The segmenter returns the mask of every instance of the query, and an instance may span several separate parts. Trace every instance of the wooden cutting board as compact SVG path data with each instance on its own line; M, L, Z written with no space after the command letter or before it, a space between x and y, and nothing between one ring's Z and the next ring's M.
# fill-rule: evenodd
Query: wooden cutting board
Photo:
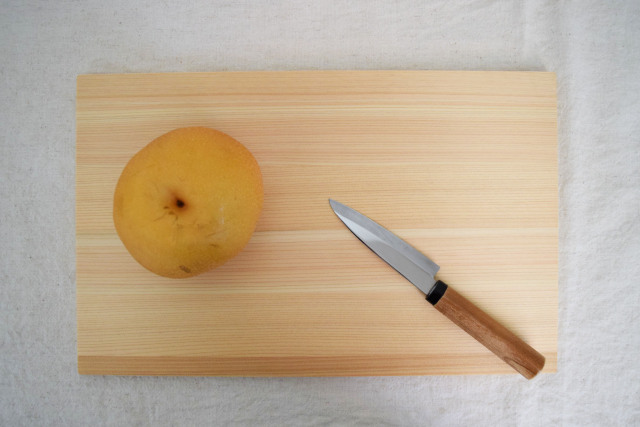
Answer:
M336 199L364 213L401 236L441 265L440 277L547 357L544 372L556 371L557 337L557 252L558 232L556 75L543 72L355 71L311 71L96 75L80 75L77 80L77 180L76 195L78 366L81 374L291 376L320 376L515 373L510 367L432 308L419 291L361 244L329 209L328 198ZM240 255L218 269L192 279L177 280L157 277L136 263L121 244L112 222L112 197L116 182L128 159L151 140L169 130L186 126L209 126L232 135L252 151L262 168L265 190L264 211L252 240Z

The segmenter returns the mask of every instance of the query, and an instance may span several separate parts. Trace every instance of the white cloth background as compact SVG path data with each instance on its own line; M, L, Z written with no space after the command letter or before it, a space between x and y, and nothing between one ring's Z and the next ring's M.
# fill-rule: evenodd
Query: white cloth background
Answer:
M367 1L361 0L247 1L139 1L5 0L0 3L0 341L0 425L26 425L488 425L640 425L640 79L640 1ZM559 111L559 189L560 205L559 350L558 374L544 374L529 382L516 375L355 378L167 378L78 376L76 366L74 216L75 132L75 77L85 73L251 70L289 70L293 69L409 69L544 70L557 72Z

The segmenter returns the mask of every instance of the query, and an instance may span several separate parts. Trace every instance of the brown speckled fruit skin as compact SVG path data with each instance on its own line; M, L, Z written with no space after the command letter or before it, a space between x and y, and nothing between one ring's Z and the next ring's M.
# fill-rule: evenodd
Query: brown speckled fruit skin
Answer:
M248 149L227 134L205 127L188 127L171 131L155 139L133 156L124 169L118 181L114 194L113 217L115 228L126 249L140 264L152 272L164 277L183 278L198 275L219 266L238 254L249 241L254 231L263 206L263 184L259 165Z

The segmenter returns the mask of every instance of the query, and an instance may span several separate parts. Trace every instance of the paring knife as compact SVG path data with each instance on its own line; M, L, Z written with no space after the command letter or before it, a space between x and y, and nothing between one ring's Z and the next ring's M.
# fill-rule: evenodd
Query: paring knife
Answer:
M532 378L544 367L545 357L442 281L434 279L440 267L430 259L400 238L364 215L336 201L328 199L334 212L353 234L375 253L425 294L427 300L439 311L521 374L528 379Z

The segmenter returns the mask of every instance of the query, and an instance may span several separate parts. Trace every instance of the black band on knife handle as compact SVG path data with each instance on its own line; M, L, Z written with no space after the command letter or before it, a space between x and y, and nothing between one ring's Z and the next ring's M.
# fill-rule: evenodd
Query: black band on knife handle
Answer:
M448 285L442 281L438 280L434 285L429 292L426 297L427 301L434 305L438 302L445 293L448 287Z
M434 305L434 308L490 350L506 363L528 379L535 377L543 368L545 364L545 357L478 307L457 292L453 287L449 287L439 280L428 293L427 300Z

